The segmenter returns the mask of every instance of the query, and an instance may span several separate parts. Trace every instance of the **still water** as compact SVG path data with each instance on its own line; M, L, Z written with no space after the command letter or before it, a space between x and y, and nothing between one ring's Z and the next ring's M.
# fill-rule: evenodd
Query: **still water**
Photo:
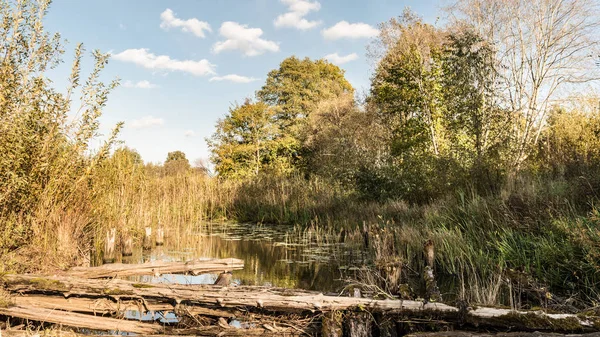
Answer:
M134 254L130 257L124 257L118 262L129 263L140 263L159 260L168 261L187 261L200 258L239 258L245 262L245 269L233 271L234 282L243 285L261 285L304 289L320 291L327 293L336 293L342 290L346 281L357 270L364 266L368 259L362 246L346 242L341 242L338 232L327 232L315 229L301 229L283 226L222 223L218 224L204 224L181 229L165 229L165 245L155 246L150 250L144 250L140 247L134 247ZM133 279L137 281L157 283L202 284L212 284L218 275L208 274L195 276L189 275L167 275L158 277L144 276Z

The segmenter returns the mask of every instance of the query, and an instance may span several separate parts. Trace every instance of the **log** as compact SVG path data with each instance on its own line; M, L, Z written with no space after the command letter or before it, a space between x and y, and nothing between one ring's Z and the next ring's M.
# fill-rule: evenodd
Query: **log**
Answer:
M93 298L74 297L66 298L62 296L34 295L27 295L23 296L14 296L12 300L16 306L31 306L43 308L98 315L115 315L122 314L129 310L144 313L150 311L154 312L159 311L173 312L173 311L190 316L200 315L218 318L222 317L227 318L234 318L237 316L235 312L205 308L196 306L178 305L175 306L170 303L151 301L127 300L121 301L115 301L105 298L91 299Z
M3 275L5 289L13 293L32 294L36 293L55 294L67 297L79 296L95 298L132 299L142 299L152 302L168 302L212 308L248 308L263 309L275 312L325 312L338 310L370 312L402 317L421 317L431 322L443 319L455 321L464 320L466 324L476 327L532 331L541 330L556 332L586 332L599 331L600 321L596 318L581 318L575 315L565 314L548 314L541 312L512 311L508 309L486 308L479 308L461 314L457 308L441 303L424 303L416 301L325 296L316 292L275 288L243 286L235 287L223 287L211 285L141 284L118 279L104 280L67 277L43 277L28 275Z
M497 333L486 333L463 331L447 331L445 332L439 332L417 333L406 335L406 337L600 337L600 333L578 334L564 334L554 333L532 332L519 332Z
M159 324L154 324L96 316L49 309L32 306L15 306L8 308L0 308L0 315L2 315L41 322L59 324L77 328L81 328L106 331L114 331L129 332L143 334L153 334L162 332L163 328Z
M432 303L424 304L418 301L380 300L361 298L326 296L317 292L277 288L249 286L225 287L210 285L145 284L117 279L106 280L56 276L12 275L8 274L3 276L6 289L14 293L31 294L39 293L54 294L60 294L66 297L79 296L96 298L103 297L112 298L158 300L165 302L172 301L176 303L185 302L192 305L205 305L225 308L246 307L252 307L284 312L345 310L359 308L377 311L434 311L457 312L456 308L440 303Z
M221 272L224 270L238 270L243 269L244 265L243 260L232 258L226 259L210 259L196 260L185 262L173 262L153 261L141 264L123 264L119 263L102 265L97 267L75 267L68 271L66 275L83 278L100 278L119 277L145 275L179 274L188 273L194 275L206 273L212 273Z
M307 336L295 330L287 329L280 331L271 331L264 328L241 329L233 328L234 327L225 329L218 326L205 326L200 328L182 330L176 329L168 332L174 334L136 334L136 337L180 337L184 335L207 336L215 337L218 336L228 337L241 336L265 336L282 337ZM54 329L54 330L33 331L17 330L12 330L2 330L0 334L3 337L90 337L90 334L83 334L70 331ZM123 337L123 335L108 335L103 334L102 337Z

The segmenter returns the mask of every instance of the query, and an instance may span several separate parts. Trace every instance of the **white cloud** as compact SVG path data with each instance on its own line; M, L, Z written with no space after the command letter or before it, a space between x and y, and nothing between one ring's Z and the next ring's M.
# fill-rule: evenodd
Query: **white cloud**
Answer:
M192 137L196 136L196 132L195 132L192 130L187 130L184 132L184 136L187 137Z
M279 0L288 6L288 12L280 15L273 21L276 28L286 27L290 27L302 30L307 30L315 27L321 24L321 21L310 21L304 18L310 11L319 11L321 7L320 3L316 1L314 2L303 0Z
M126 30L127 29L126 25L125 25L121 23L120 22L119 27L121 30Z
M335 53L326 55L324 58L335 64L339 65L358 59L358 55L356 53L352 53L345 56L340 56L337 52Z
M205 59L199 61L187 60L179 61L181 60L171 59L169 56L163 55L158 56L150 53L148 49L141 48L143 49L128 49L120 53L113 55L116 60L133 63L139 65L148 69L186 72L198 76L203 76L211 74L215 74L215 66Z
M205 34L204 31L212 32L210 25L206 22L193 18L187 20L183 20L176 17L174 12L170 9L167 8L165 11L160 14L161 21L160 28L167 30L171 28L181 28L182 31L191 33L201 38L205 38Z
M222 23L219 31L221 36L225 37L226 40L215 43L213 47L213 53L219 53L228 50L240 50L247 56L256 56L268 51L275 52L279 51L279 46L277 42L261 39L260 37L263 33L262 29L258 28L247 28L247 25L242 25L236 22L231 22L230 21Z
M134 83L134 82L128 80L123 83L123 87L130 88L135 88L148 89L157 88L158 86L146 80L139 81Z
M149 127L164 125L164 120L161 118L156 118L152 116L146 116L139 119L133 120L131 123L131 127L135 129L136 129L151 128Z
M228 81L238 83L248 83L259 80L258 78L248 77L235 74L228 74L230 75L221 76L217 76L213 77L209 80L210 82L215 81Z
M374 37L379 34L379 30L375 28L368 24L362 23L349 23L346 21L341 21L329 28L323 30L322 33L325 39L332 40L344 38L348 38L353 39Z

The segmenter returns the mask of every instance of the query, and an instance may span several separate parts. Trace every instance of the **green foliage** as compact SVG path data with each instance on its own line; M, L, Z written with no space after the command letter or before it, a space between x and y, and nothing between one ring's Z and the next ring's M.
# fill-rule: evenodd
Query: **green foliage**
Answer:
M268 171L278 174L283 174L291 171L291 162L297 142L288 135L282 133L275 120L274 109L262 102L254 103L248 99L242 104L231 108L229 114L223 119L218 122L216 133L207 141L213 154L212 159L218 172L222 177L237 179L250 177L264 171Z
M315 111L321 102L353 93L353 89L344 77L344 72L338 67L324 60L313 61L307 58L302 60L292 56L282 61L279 68L269 72L265 85L256 94L259 101L254 103L249 98L242 104L231 108L228 115L217 123L217 130L208 142L212 152L212 159L220 176L239 179L257 175L264 170L275 174L288 174L297 169L305 170L310 158L303 158L311 153L303 143L307 118Z
M164 164L165 173L171 175L184 174L191 168L189 161L185 155L182 151L174 151L168 153L167 158Z
M0 132L0 176L0 228L5 238L14 236L13 242L2 242L0 254L41 238L47 241L37 249L54 249L66 251L77 249L77 240L85 241L89 233L84 231L90 222L86 219L72 217L72 213L89 212L94 195L87 192L91 177L108 155L121 124L117 125L104 144L91 154L90 143L98 135L99 119L108 96L118 83L103 84L98 78L109 56L94 50L95 67L84 83L80 84L80 71L83 52L82 44L77 47L66 94L60 94L52 88L44 72L59 63L63 47L59 34L51 35L44 31L43 20L50 1L21 1L15 2L3 0L0 4L0 15L3 19L0 29L2 41L0 48ZM72 98L79 91L81 103L75 119L69 118Z
M319 102L339 96L345 93L353 93L353 89L349 82L344 78L344 71L338 67L324 60L318 60L314 61L307 58L301 60L293 56L282 61L278 69L273 70L268 73L266 83L257 93L258 99L276 108L275 114L276 118L283 128L293 125L297 120L307 116L313 111Z

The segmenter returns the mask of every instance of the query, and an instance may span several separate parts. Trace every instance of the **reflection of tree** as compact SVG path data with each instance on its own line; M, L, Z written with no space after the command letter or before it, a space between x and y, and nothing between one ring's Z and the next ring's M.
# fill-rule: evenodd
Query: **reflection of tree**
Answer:
M168 236L164 247L158 247L151 252L143 254L141 249L136 250L132 259L124 262L139 262L160 259L171 259L175 261L180 261L201 258L239 258L245 260L245 269L233 272L234 279L245 285L271 285L280 287L297 288L324 291L338 291L343 286L339 266L344 265L354 265L355 259L352 255L342 254L337 250L340 246L326 246L320 243L309 242L299 246L276 245L275 241L255 239L243 234L233 239L216 235L220 229L214 228L207 233L199 234L189 229L179 230ZM214 277L193 277L193 283L209 283ZM320 257L328 257L329 261L316 261ZM303 241L300 236L296 240ZM156 280L161 283L166 280Z

